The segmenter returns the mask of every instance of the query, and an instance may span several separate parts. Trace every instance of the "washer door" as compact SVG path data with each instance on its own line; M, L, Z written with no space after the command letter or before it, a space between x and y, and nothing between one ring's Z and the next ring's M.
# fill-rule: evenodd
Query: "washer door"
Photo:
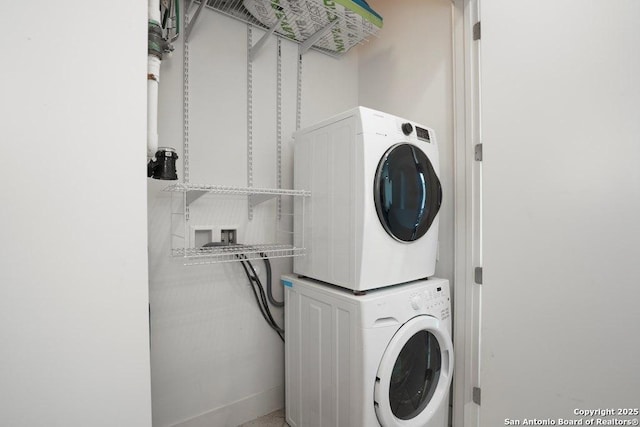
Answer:
M442 199L442 191L440 182L430 161L424 152L417 146L407 143L401 143L393 146L385 153L378 166L375 178L374 189L374 198L377 212L380 222L389 235L400 242L409 242L414 241L426 234L439 211Z
M392 338L382 358L377 374L374 393L374 406L378 420L383 427L424 426L441 406L447 404L444 400L451 383L453 366L453 347L450 337L439 320L430 316L422 315L414 318L403 325Z

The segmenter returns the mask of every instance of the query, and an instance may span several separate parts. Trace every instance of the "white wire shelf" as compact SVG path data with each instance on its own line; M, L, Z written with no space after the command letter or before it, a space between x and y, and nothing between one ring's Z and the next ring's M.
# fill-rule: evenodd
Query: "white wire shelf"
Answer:
M311 195L310 191L302 190L280 189L245 187L240 187L220 185L213 185L178 183L165 188L164 191L173 192L181 192L186 194L186 204L189 205L202 196L206 194L229 195L245 195L250 197L252 207L263 202L278 196L295 196L308 197Z
M181 257L185 258L184 265L201 265L230 262L235 262L245 260L261 259L263 256L270 259L275 258L286 258L306 255L306 249L284 244L258 244L256 245L238 245L220 246L201 248L180 248L171 250L174 257Z
M182 257L185 265L199 265L241 261L246 259L275 258L288 258L306 255L306 250L289 241L293 235L293 230L281 229L280 225L289 223L291 219L282 224L278 218L273 227L275 237L243 244L202 247L196 243L195 229L211 230L213 238L215 229L225 228L220 224L232 224L224 226L234 228L239 225L244 229L250 226L251 221L243 225L212 217L211 212L214 205L218 203L213 197L209 202L192 204L203 195L221 196L237 195L247 197L254 205L273 198L283 196L300 196L298 202L304 210L305 198L311 195L311 191L301 190L279 189L181 183L176 183L165 188L164 191L172 193L171 212L171 256ZM238 204L225 198L219 198L223 205L216 205L221 207L228 203L233 206ZM289 215L285 215L286 219L293 215L293 210ZM285 241L280 239L286 234Z
M207 193L218 194L241 195L253 195L264 194L276 196L280 195L293 196L310 196L312 192L304 190L278 189L246 187L242 187L219 185L212 185L184 183L178 183L165 188L164 191L175 192L203 191Z
M369 8L358 4L358 2L324 2L320 0L206 0L205 6L218 12L254 26L275 32L282 36L299 43L301 54L311 47L333 57L341 56L354 46L365 42L372 36L376 36L382 26L382 18Z

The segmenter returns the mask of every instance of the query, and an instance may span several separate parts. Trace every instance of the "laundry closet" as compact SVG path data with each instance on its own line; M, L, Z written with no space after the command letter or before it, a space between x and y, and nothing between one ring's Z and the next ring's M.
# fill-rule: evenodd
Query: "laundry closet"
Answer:
M288 406L294 423L320 408L348 424L410 425L434 398L442 411L420 425L438 419L455 427L526 425L627 425L637 419L640 383L639 298L640 143L639 27L640 5L636 0L540 0L533 2L506 0L368 0L368 7L382 17L382 28L360 45L338 53L300 44L223 14L197 2L179 1L180 34L155 70L148 67L148 3L117 0L104 4L36 0L4 4L6 35L0 84L3 138L0 280L0 397L0 424L14 426L236 426ZM297 187L294 177L295 132L359 107L400 118L396 131L418 147L437 142L439 199L435 272L420 290L385 286L383 291L330 286L298 277L311 247L297 242L299 224L318 199L310 188ZM440 351L417 352L447 380L412 402L385 391L400 368L393 363L412 330ZM170 179L176 162L177 180L153 180L144 175L150 85L157 88L158 163L147 172ZM309 396L335 396L332 386L345 387L345 377L362 390L340 395L340 402L310 401ZM324 342L351 351L334 364ZM296 361L286 360L285 344L295 346ZM283 345L281 327L298 335ZM263 316L255 300L264 300L272 312ZM384 223L385 210L372 211L371 219ZM377 190L379 200L394 186L381 184ZM353 319L352 329L326 327ZM258 277L266 289L263 296L253 290ZM224 251L229 243L242 244L242 250ZM304 307L298 319L284 311ZM394 315L378 315L390 307L399 307ZM383 167L376 179L392 176ZM297 371L297 384L284 370ZM235 1L211 0L210 4L225 5ZM287 293L292 305L279 307ZM193 25L184 25L185 11Z
M188 131L188 182L196 184L273 189L293 189L293 132L360 105L386 112L429 127L438 143L442 191L436 276L451 279L453 274L453 139L452 4L448 1L414 2L398 8L384 2L368 2L385 19L382 29L345 53L324 53L313 48L305 52L298 62L299 44L274 34L248 60L248 49L258 43L266 32L227 16L211 8L203 8L189 35L187 58L180 39L170 57L163 60L160 75L158 145L177 148L179 181L184 181L183 138ZM173 183L150 180L149 206L150 230L150 291L154 424L205 423L212 425L235 425L284 407L284 346L260 315L239 262L209 263L209 258L168 258L168 254L182 243L165 232L170 228L187 242L199 232L219 234L221 228L237 229L238 244L293 243L293 204L308 206L313 195L282 195L254 206L243 195L207 194L190 204L187 231L179 223L175 232L175 217L182 219L180 192L162 191ZM293 261L303 260L305 256L290 252L291 258L271 258L274 294L277 301L285 298L279 276L293 271ZM283 308L272 308L277 323L284 325ZM265 282L263 262L259 258L254 262ZM188 93L185 101L185 68L188 73ZM183 110L186 101L188 105L187 130Z
M479 244L481 202L479 195L484 156L480 136L478 48L482 35L476 3L435 0L402 2L371 1L368 5L385 19L381 30L362 44L336 56L311 48L302 52L298 44L222 14L212 8L203 8L189 35L188 53L179 41L171 57L163 61L161 73L159 123L160 145L174 146L184 154L178 162L179 180L203 186L165 191L166 183L151 182L149 194L151 359L154 420L158 425L236 425L285 406L286 383L294 392L294 403L303 411L327 411L326 418L310 418L312 423L361 423L370 418L340 418L340 406L313 405L295 400L305 395L304 383L311 387L333 387L332 383L308 381L339 371L300 367L300 389L285 381L285 346L260 315L241 265L236 262L210 263L208 258L179 251L199 239L219 241L222 230L235 230L236 242L247 245L294 243L293 248L273 251L271 261L272 287L277 302L285 297L279 278L293 272L349 288L304 265L311 257L304 243L309 232L332 232L328 225L308 216L309 206L316 202L313 190L293 181L294 132L360 106L397 116L415 127L430 129L437 141L441 191L435 276L452 281L453 325L451 336L456 344L453 397L452 420L471 422L479 416L482 398L479 352L484 351L485 366L491 370L491 346L480 347L480 295L483 279L483 259ZM273 195L216 194L217 187L278 189ZM502 234L496 202L489 191L488 222L494 226L487 240ZM489 290L485 297L508 314L518 299L515 293L507 302ZM512 351L494 323L484 338ZM491 119L505 105L497 103L496 108L487 110L487 122L503 130L506 124ZM368 396L369 384L352 401L357 412L360 399L375 401ZM283 308L273 308L275 324L284 326ZM487 309L486 322L498 322L498 311ZM302 340L296 343L302 356L312 343ZM265 267L257 255L258 275L265 276ZM566 405L560 400L554 413L561 416ZM511 82L528 78L525 67ZM290 275L283 282L303 289ZM495 422L500 410L483 414ZM386 274L382 260L377 259L375 268ZM490 172L487 177L497 189L498 181ZM183 257L167 258L176 248ZM492 91L503 84L493 80ZM338 392L322 396L338 399ZM504 186L510 180L504 176L499 181ZM499 12L488 21L494 26ZM335 268L340 256L330 261ZM283 190L302 191L284 195ZM523 160L510 158L511 165Z

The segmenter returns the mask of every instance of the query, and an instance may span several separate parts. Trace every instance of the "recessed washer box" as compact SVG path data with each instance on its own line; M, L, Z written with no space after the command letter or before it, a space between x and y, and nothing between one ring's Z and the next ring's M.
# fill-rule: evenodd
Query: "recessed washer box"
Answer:
M190 247L194 248L198 248L210 242L218 242L232 244L238 242L238 225L192 225L190 228Z

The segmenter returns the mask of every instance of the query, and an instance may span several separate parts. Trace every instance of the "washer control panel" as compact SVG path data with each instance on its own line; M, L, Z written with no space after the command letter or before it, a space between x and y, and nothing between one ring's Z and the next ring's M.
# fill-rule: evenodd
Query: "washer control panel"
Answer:
M450 315L450 300L448 294L440 287L435 288L413 293L409 299L409 303L412 309L416 311L424 311L438 314L441 319L447 319Z

